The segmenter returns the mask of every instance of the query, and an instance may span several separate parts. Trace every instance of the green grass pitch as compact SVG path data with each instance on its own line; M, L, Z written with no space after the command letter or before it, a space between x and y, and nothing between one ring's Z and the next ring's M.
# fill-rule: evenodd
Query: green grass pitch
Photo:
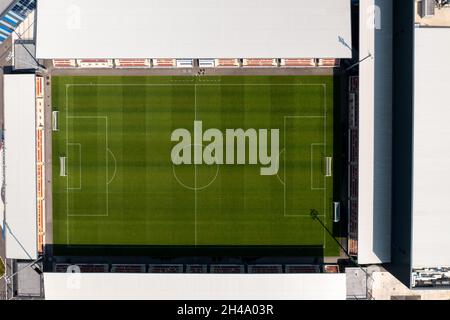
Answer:
M177 246L322 246L326 256L339 254L338 246L316 219L312 219L310 213L313 208L327 227L332 230L332 211L333 177L325 177L325 157L333 157L333 77L327 76L149 77L52 77L52 109L58 111L58 131L53 131L53 242L60 245ZM279 129L279 169L276 175L260 175L261 164L219 164L173 165L170 152L177 142L171 142L171 133L178 128L186 128L193 134L193 120L203 121L203 129L216 128L223 132L227 129ZM60 176L60 157L65 157L67 176Z

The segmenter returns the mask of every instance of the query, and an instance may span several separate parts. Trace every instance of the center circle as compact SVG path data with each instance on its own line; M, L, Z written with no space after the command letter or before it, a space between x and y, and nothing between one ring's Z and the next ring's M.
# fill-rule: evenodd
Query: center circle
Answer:
M210 181L202 185L198 185L196 182L197 182L197 171L198 169L196 167L201 165L194 164L188 166L194 166L194 175L195 175L194 179L195 181L194 185L184 182L183 179L178 176L176 172L176 168L182 166L180 165L173 165L172 163L173 175L174 177L177 182L186 189L193 190L197 191L202 190L210 186L216 180L219 173L219 164L216 164L216 169L214 175ZM197 146L201 146L200 145L190 144L190 145L185 147L185 148ZM203 147L205 146L201 145L203 149ZM207 145L206 149L209 147ZM200 168L204 168L203 166Z

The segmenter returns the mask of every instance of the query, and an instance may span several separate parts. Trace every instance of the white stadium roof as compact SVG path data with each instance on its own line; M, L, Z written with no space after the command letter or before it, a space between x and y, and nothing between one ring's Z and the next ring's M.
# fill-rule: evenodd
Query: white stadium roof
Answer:
M450 128L449 124L450 112L449 102L450 76L450 28L415 28L415 35L414 117L413 174L413 201L412 264L413 268L428 267L450 266L450 238L449 234L450 218L450 207L448 201L450 194L449 190L450 172Z
M391 0L360 0L360 59L365 59L369 53L373 56L365 60L360 64L359 93L359 173L358 186L359 190L358 213L358 263L363 264L390 262L391 229L391 195L392 127L392 56L393 12ZM382 14L374 16L381 19L374 24L374 17L372 12L378 7Z
M5 179L6 183L5 200L6 240L6 257L13 259L24 259L29 260L37 258L37 245L36 168L36 122L35 75L4 75L4 110L5 144Z
M132 0L128 1L116 0L39 0L37 6L37 58L236 58L351 58L351 19L350 0L324 0L320 1L302 0L197 0L193 1L179 0Z
M47 300L75 300L79 299L94 300L100 299L111 300L123 299L182 300L276 300L284 299L301 300L346 300L346 277L345 273L337 274L139 274L117 273L44 273L45 296Z

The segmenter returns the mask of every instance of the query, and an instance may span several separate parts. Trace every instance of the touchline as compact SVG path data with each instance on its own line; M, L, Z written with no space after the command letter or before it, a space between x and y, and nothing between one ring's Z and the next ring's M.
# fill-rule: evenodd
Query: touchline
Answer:
M214 128L210 128L204 131L202 121L194 121L193 128L193 139L189 130L184 128L179 128L174 130L171 135L171 142L178 142L173 148L171 154L171 160L174 165L189 165L194 164L198 165L203 164L211 165L215 164L220 165L225 164L230 165L239 164L261 165L260 172L261 175L277 175L279 168L279 129L257 129L250 128L245 130L240 128L234 129L225 129L225 133L218 129Z

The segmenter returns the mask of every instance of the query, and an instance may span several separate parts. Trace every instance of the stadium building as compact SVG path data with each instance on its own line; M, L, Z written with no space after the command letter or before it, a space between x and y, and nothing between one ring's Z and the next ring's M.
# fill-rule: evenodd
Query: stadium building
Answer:
M444 101L448 100L445 90L449 84L448 74L450 70L449 62L435 57L436 52L445 55L449 52L448 39L450 35L450 3L441 0L437 5L434 1L410 1L404 6L397 6L395 10L405 12L404 16L396 21L397 39L399 45L394 57L394 135L393 189L392 262L390 266L391 272L407 286L415 289L426 288L449 288L450 282L449 266L450 262L450 240L447 227L449 220L448 210L444 204L448 188L444 185L449 173L445 164L449 161L448 146L445 142L448 135L448 129L444 119L447 112Z
M425 203L423 190L432 188L411 181L429 173L418 167L420 157L430 151L411 146L403 140L420 143L416 136L428 137L430 123L415 123L414 136L409 121L399 122L398 104L408 104L408 88L397 88L399 78L408 85L407 71L400 67L399 58L407 46L395 47L396 37L402 45L408 35L397 30L413 30L413 21L396 21L397 5L388 0L269 1L265 0L132 1L132 5L118 0L34 0L9 3L0 17L0 40L12 48L11 70L4 69L3 82L3 229L7 262L7 298L94 299L343 299L356 296L348 290L348 269L366 272L365 265L385 265L408 286L416 268L441 268L450 264L428 249L437 227L426 219L419 225L411 223L424 212L411 210L409 188L417 194L416 202ZM415 78L432 78L417 66L430 58L417 47L430 49L429 43L416 47ZM415 104L429 92L425 85L416 89ZM429 36L422 36L416 31L416 45ZM407 151L398 153L398 143ZM411 243L411 233L419 234Z

